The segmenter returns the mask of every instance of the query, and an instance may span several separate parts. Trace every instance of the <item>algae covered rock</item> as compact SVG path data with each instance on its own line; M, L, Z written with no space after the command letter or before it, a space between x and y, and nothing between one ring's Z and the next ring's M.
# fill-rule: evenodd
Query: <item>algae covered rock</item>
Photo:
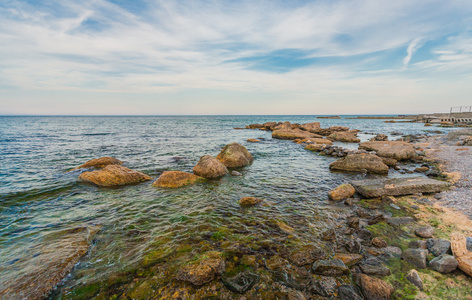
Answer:
M146 181L151 180L151 177L143 173L118 165L108 165L102 169L90 172L85 172L80 175L78 179L80 181L91 183L104 187L119 186L138 183Z
M80 166L72 170L90 168L95 167L93 168L101 169L107 166L108 165L122 165L123 163L122 161L112 157L100 157L102 158L93 159L88 161Z
M333 259L329 260L316 260L312 267L312 272L319 275L328 276L336 276L345 275L349 274L349 270L342 260L338 259Z
M402 259L421 269L427 268L427 259L428 251L424 249L420 249L416 248L418 249L406 249L402 254Z
M339 259L343 261L345 265L349 267L354 265L361 261L363 257L363 256L359 254L345 253L337 253L332 257L335 259Z
M329 191L328 195L331 200L336 201L340 201L351 197L355 194L355 190L353 186L349 184L343 184Z
M225 146L222 150L215 158L222 163L227 167L233 168L242 167L246 166L252 163L254 159L247 149L243 146L237 143L232 143Z
M223 277L222 280L223 284L232 292L242 294L251 289L257 282L259 280L260 276L252 272L248 271L244 271L232 277Z
M190 173L179 171L164 171L160 176L153 184L153 186L167 188L175 188L187 185L192 184L200 180L203 180L203 178Z
M180 280L189 282L197 286L200 286L211 281L222 274L225 269L225 263L221 256L220 252L213 251L205 253L204 258L199 261L192 264L183 266L179 271L176 278Z
M429 266L434 270L441 273L445 274L450 273L457 269L458 265L458 263L454 256L446 254L439 255L441 256L436 257L429 262Z
M423 282L417 270L413 269L411 270L410 270L406 276L406 279L421 290L423 290Z
M228 173L228 169L225 165L215 158L209 155L204 155L206 156L201 157L198 163L193 169L193 173L198 176L206 178L218 178L223 176Z
M394 290L393 286L386 282L380 279L363 274L356 274L355 279L356 283L360 286L362 291L364 295L367 300L387 300L391 299L392 293L393 295Z
M317 260L318 260L325 257L325 253L322 249L317 246L313 245L306 245L302 247L293 251L289 256L290 261L293 263L298 266L302 266L306 265L311 264Z
M244 206L255 205L263 201L262 199L254 197L243 197L239 200L239 204Z
M360 153L358 154L350 154L345 157L338 160L330 164L329 167L332 170L344 171L353 172L365 172L377 174L388 174L388 166L384 164L381 158L372 154Z
M411 144L401 141L369 141L363 143L359 145L359 149L371 151L375 151L378 156L396 159L397 160L405 160L410 159L415 156L415 148Z

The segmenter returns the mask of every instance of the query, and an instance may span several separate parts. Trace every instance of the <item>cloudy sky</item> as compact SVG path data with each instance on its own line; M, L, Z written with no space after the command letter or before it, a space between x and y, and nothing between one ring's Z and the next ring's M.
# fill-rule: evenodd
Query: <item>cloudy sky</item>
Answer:
M163 114L392 114L448 111L450 106L472 105L472 0L380 0L250 1L107 0L30 0L20 1L2 0L0 4L0 114L64 114L68 115Z

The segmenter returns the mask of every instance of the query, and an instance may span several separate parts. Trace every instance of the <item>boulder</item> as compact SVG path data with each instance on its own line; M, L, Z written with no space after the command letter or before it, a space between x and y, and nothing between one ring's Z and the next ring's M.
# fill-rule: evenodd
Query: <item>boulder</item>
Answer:
M251 289L257 282L259 280L260 276L252 272L248 271L244 271L232 277L223 277L222 280L223 284L232 292L242 294Z
M424 226L416 229L415 232L416 235L423 238L432 238L432 237L434 233L434 228L428 225L429 226Z
M357 239L351 238L345 243L345 247L348 252L353 253L359 254L362 253L363 249L363 247L359 240Z
M225 146L222 150L215 158L222 163L227 167L233 168L242 167L246 166L252 163L254 159L247 149L243 146L237 143L232 143Z
M435 239L431 238L426 241L427 249L435 256L439 256L447 253L451 253L451 244L448 240L442 239Z
M374 275L384 277L382 276L387 276L391 274L390 270L383 264L381 260L375 257L371 257L362 261L359 265L360 268L363 273L369 275Z
M317 279L312 279L308 284L306 290L309 293L313 295L314 294L331 299L336 295L336 290L337 284L335 279L331 277L319 276L321 278Z
M245 128L248 129L257 129L265 127L261 124L255 123L257 124L251 124L246 126Z
M351 197L355 194L355 190L353 186L349 184L343 184L329 191L328 196L331 200L336 201L340 201Z
M329 127L329 129L335 132L345 131L349 131L349 127L339 126L333 126ZM358 132L358 130L351 130L351 132Z
M421 290L423 290L424 289L422 280L419 275L419 274L416 269L411 269L406 276L406 279Z
M356 264L360 261L362 260L363 256L359 254L343 253L336 253L333 257L333 259L340 259L346 266L350 267Z
M333 170L345 171L354 172L365 172L377 174L388 174L388 166L383 163L380 157L372 154L361 153L357 154L350 154L345 157L338 160L330 164L330 169Z
M321 233L320 239L324 241L336 241L337 237L337 236L336 232L334 228L330 228Z
M375 247L380 248L384 248L388 246L387 242L383 239L379 237L374 237L376 238L372 239L372 243Z
M321 136L320 135L301 130L298 129L294 130L289 129L291 130L274 130L272 133L272 137L276 139L291 140L298 139L317 138L321 138Z
M73 169L74 170L78 169L91 168L93 167L97 169L101 169L107 166L108 165L122 165L123 163L122 161L112 157L100 157L102 158L93 159L88 161L80 166Z
M414 147L410 144L402 141L370 141L359 144L359 149L363 150L375 151L378 156L396 159L397 160L403 160L410 159L415 156L416 152Z
M380 279L363 274L356 274L355 279L356 283L360 286L364 296L368 300L390 300L394 290L393 286L386 282Z
M107 187L114 186L119 186L138 183L149 180L151 180L151 177L143 173L129 169L125 167L118 165L108 165L102 169L90 172L85 172L81 174L78 178L79 181L81 181L95 184L99 186Z
M285 131L286 130L292 130L292 124L290 122L286 121L285 122L278 124L273 128L274 131L279 130Z
M398 161L392 158L382 157L381 158L383 163L390 167L395 167L397 165Z
M364 298L360 296L360 291L358 291L358 288L352 285L340 285L338 289L338 296L340 300L360 300L364 299Z
M300 125L300 129L310 132L312 132L312 133L319 129L320 129L320 123L318 122L311 122L313 123L308 123Z
M204 155L206 156L202 156L197 164L193 169L193 173L199 176L206 178L216 178L221 177L228 173L227 167L217 159L209 155Z
M191 184L203 179L203 178L190 173L179 171L164 171L159 177L153 184L153 186L167 188L175 188Z
M244 206L255 205L263 201L262 199L254 197L243 197L239 200L239 204Z
M311 151L318 152L324 149L324 145L322 144L309 144L303 149Z
M428 251L423 249L406 249L402 254L402 259L410 263L416 267L422 269L427 268L427 259Z
M225 268L225 262L222 258L220 252L215 252L213 251L205 253L206 258L198 262L183 266L179 271L176 278L183 281L189 282L197 286L200 286L211 281L224 272Z
M391 196L408 195L422 193L434 193L447 190L450 185L449 183L424 177L410 177L406 178L394 178L376 179L358 180L349 182L353 185L357 192L366 197L370 198L386 196Z
M429 267L438 272L445 274L450 273L457 269L458 265L458 263L454 256L446 254L444 254L439 256L432 259L429 263Z
M301 248L294 251L289 255L289 258L291 262L298 266L302 266L314 263L315 261L325 257L325 252L320 248L314 245L306 245Z
M458 263L458 267L464 272L470 276L472 276L472 252L467 250L467 244L466 237L459 233L451 233L451 245L452 251Z
M320 275L327 276L336 276L345 275L349 274L349 270L345 264L339 259L332 259L330 260L318 260L313 264L312 269L313 273Z
M336 131L334 132L328 136L328 140L329 139L336 141L344 142L349 143L359 143L360 141L361 140L354 135L354 134L348 132L340 131Z

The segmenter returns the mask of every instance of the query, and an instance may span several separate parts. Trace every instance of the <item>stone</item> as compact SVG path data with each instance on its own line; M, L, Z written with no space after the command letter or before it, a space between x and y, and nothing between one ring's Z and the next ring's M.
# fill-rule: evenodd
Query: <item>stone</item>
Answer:
M372 244L372 232L364 228L360 228L355 231L356 235L360 240L361 244L365 246L371 246Z
M319 275L328 276L336 276L345 275L349 274L349 270L345 264L339 259L332 259L330 260L319 260L315 261L312 267L312 272Z
M361 300L364 298L360 296L360 293L356 287L352 285L340 285L338 289L338 296L340 300Z
M233 170L232 172L231 170L231 175L234 176L242 176L243 174L235 170Z
M333 259L340 259L346 266L350 267L356 264L361 260L362 260L363 256L359 254L343 253L336 253L333 257Z
M364 296L368 300L390 300L393 293L394 289L390 284L380 279L363 274L356 274L355 279L356 283L360 286Z
M398 161L392 158L381 157L383 163L388 166L390 167L394 167L397 166Z
M378 156L396 159L397 160L405 160L410 159L414 157L416 153L415 148L411 144L401 141L370 141L359 144L359 150L375 151Z
M320 279L313 279L309 282L306 290L311 294L314 294L319 295L323 297L334 297L336 293L337 289L336 290L337 284L335 278L322 276L321 277Z
M308 138L310 139L305 139L300 142L302 142L318 144L325 145L333 145L333 142L330 140L322 138Z
M277 255L274 255L265 261L266 265L267 268L272 271L281 271L286 270L291 268L290 264L288 261L281 257Z
M429 267L438 272L445 274L450 273L457 269L458 265L458 263L454 256L446 254L443 254L439 256L432 259L429 263Z
M406 276L406 279L409 281L419 289L420 289L422 292L424 288L423 286L423 282L419 275L419 274L416 269L411 269Z
M239 200L239 204L243 206L255 205L263 201L262 199L254 197L243 197Z
M250 138L252 139L247 139L247 142L253 143L257 143L261 141L258 139Z
M387 276L391 274L390 270L382 263L382 261L375 257L371 257L362 261L359 265L360 268L363 273L369 275L374 275L384 277L382 276Z
M425 240L415 240L410 242L408 247L410 248L414 248L427 249L427 244Z
M432 238L432 237L434 233L434 228L430 226L424 226L419 228L418 227L415 231L415 234L420 237L425 238Z
M328 138L329 139L336 141L344 142L349 143L359 143L360 141L360 139L356 137L357 136L353 134L348 132L342 131L336 131L329 135Z
M191 184L204 179L193 174L179 171L164 171L160 176L153 184L153 186L167 188L175 188Z
M104 187L119 186L139 183L145 181L151 180L151 177L143 173L129 169L125 167L118 165L108 165L102 169L90 172L85 172L81 174L78 178L79 181L85 182L92 183L96 185Z
M415 220L411 217L392 217L387 220L387 223L392 226L401 226L409 224L414 222Z
M225 263L221 256L221 252L212 251L206 253L207 258L195 263L188 265L183 266L179 271L176 278L179 280L189 282L196 286L200 286L211 281L224 272L225 268Z
M409 195L423 193L434 193L444 191L449 188L450 184L446 182L424 177L408 177L406 178L389 178L358 180L351 181L350 183L356 190L360 194L365 197L370 198L386 196L392 196Z
M385 221L386 219L384 215L385 214L379 214L374 216L368 220L368 225L373 225L378 223L381 222Z
M362 244L356 239L352 238L345 243L345 247L348 252L353 253L358 253L358 254L362 252L363 248Z
M428 251L423 249L406 249L402 254L402 259L410 263L416 267L422 269L427 268L427 259Z
M333 200L334 201L339 201L344 200L351 197L355 194L355 190L353 186L349 184L343 184L329 191L328 195L329 199Z
M206 156L202 156L197 164L193 169L193 173L204 178L209 178L209 179L221 177L228 173L228 169L225 165L215 158L209 155L204 155Z
M377 134L376 136L370 139L370 141L388 141L388 136L384 134Z
M359 225L360 221L358 217L350 217L349 219L348 217L347 223L348 221L348 226L352 228L356 228L355 229L359 228Z
M300 125L300 129L310 132L316 132L319 128L320 130L320 123L318 122L310 122L312 123L308 123Z
M251 289L259 280L260 276L252 272L248 271L245 271L240 273L233 277L222 277L222 281L226 288L235 293L242 294Z
M254 159L247 149L247 148L237 143L233 143L226 145L216 157L216 159L223 163L226 167L233 168L237 168L246 166L252 163Z
M467 274L472 277L472 252L467 250L467 241L465 236L459 233L455 232L451 234L451 248L454 256L458 262L458 266L461 270Z
M468 251L472 251L472 237L467 237L466 240L466 247Z
M316 134L301 130L297 129L298 130L293 130L289 129L291 130L274 130L272 133L272 138L278 139L289 140L299 139L314 138L319 138L323 137L317 134Z
M376 174L388 174L388 166L384 164L380 158L376 155L363 153L357 154L349 154L345 157L331 163L328 167L332 170L354 172L366 172Z
M387 242L383 239L379 237L375 237L372 241L372 243L375 247L380 248L384 248L388 246Z
M289 260L294 264L298 266L302 266L310 264L312 264L317 260L324 258L326 255L324 251L320 248L318 246L312 245L306 245L302 247L301 248L294 251L289 255Z
M122 165L123 163L122 161L112 157L100 157L102 158L93 159L88 161L80 166L73 169L74 170L80 169L91 168L101 169L109 165Z
M241 263L247 266L255 267L257 266L257 262L256 257L255 255L244 255L241 259Z
M417 169L416 167L414 171L418 173L423 173L429 171L429 167L418 167Z
M393 246L389 246L385 248L383 248L384 253L388 254L390 258L400 258L402 256L402 252L401 248Z
M288 300L307 300L307 299L304 294L300 291L294 290L292 288L292 290L288 292Z
M448 240L440 239L435 239L431 238L426 241L427 249L435 256L439 256L443 254L450 253L451 253L451 244Z
M311 151L318 152L324 149L325 146L322 144L309 144L307 145L306 145L304 149L307 150Z
M320 239L324 241L334 241L338 238L337 237L335 230L332 228L330 229L328 229L321 233Z

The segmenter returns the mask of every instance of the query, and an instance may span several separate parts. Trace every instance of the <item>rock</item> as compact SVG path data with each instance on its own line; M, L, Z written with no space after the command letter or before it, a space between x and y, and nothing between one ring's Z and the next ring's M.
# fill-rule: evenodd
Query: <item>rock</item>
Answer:
M316 246L312 245L306 245L290 254L289 258L291 262L298 266L302 266L314 263L315 261L325 257L325 252L320 248Z
M312 269L313 273L320 275L327 276L336 276L345 275L349 274L349 270L345 264L339 259L333 259L331 260L318 260L313 264Z
M303 149L311 151L318 152L324 149L325 146L321 144L309 144Z
M405 249L407 250L403 251L402 258L403 259L418 268L422 269L427 268L427 259L428 251L423 249Z
M179 171L164 171L160 176L153 184L153 186L167 188L175 188L191 184L204 179L193 174L188 173Z
M292 130L292 124L290 122L286 121L282 123L277 125L273 128L274 131L279 130Z
M360 293L355 286L351 285L340 285L338 289L338 296L340 300L361 300L364 298L360 296Z
M228 169L225 165L215 158L209 155L204 155L206 156L202 156L197 164L193 169L193 173L199 176L206 178L216 178L221 177L228 173Z
M243 167L248 165L252 163L254 159L247 149L243 146L237 143L232 143L225 146L222 150L215 158L222 163L227 167L234 168Z
M416 241L411 241L409 244L409 248L414 248L427 249L427 244L425 240L414 240Z
M107 187L114 186L119 186L138 183L149 180L151 180L151 177L143 173L129 169L125 167L118 165L108 165L102 169L90 172L85 172L81 174L78 178L79 181L87 182L95 184L99 186Z
M333 200L334 201L340 201L351 197L355 194L355 190L353 186L349 184L343 184L329 191L328 195L329 199Z
M267 268L272 271L283 271L291 268L291 266L289 262L281 257L277 255L274 255L265 261L266 265Z
M423 173L429 171L429 167L418 167L417 169L416 167L414 171L418 173Z
M434 232L434 228L430 226L424 226L419 228L418 227L415 231L415 234L420 237L425 238L430 238L433 236Z
M243 271L245 272L240 273L233 277L223 277L222 280L223 284L231 291L237 293L242 294L251 289L257 282L259 280L260 276L254 273L247 271Z
M309 138L311 139L306 139L306 141L304 142L311 143L312 143L324 145L333 145L333 142L327 139L321 138Z
M243 197L239 200L239 204L245 206L251 205L255 205L263 201L262 199L254 197Z
M465 236L459 233L451 233L451 245L452 251L458 263L458 267L464 272L470 276L472 276L472 252L467 250L467 241Z
M394 218L389 218L387 221L388 224L392 226L402 226L407 224L412 223L415 221L412 217L392 217Z
M101 169L107 166L108 165L122 165L123 163L122 161L112 157L100 157L102 158L93 159L88 161L80 166L73 169L74 170L95 167L93 168Z
M349 143L359 143L360 141L359 137L358 139L354 134L348 132L340 131L336 131L329 135L328 138L329 139L336 141L344 142Z
M405 142L399 141L369 141L360 144L358 149L370 151L375 151L378 156L396 159L397 160L405 160L410 159L414 157L416 153L414 147L410 144Z
M449 241L442 239L435 239L431 238L426 241L427 249L435 256L439 256L443 254L450 253L451 253L451 244Z
M348 252L353 253L361 253L363 249L362 244L356 239L351 238L345 243L345 247Z
M422 280L419 275L419 274L415 269L411 269L406 276L406 279L411 282L411 283L417 287L422 291L424 289Z
M381 157L383 163L388 166L390 167L394 167L397 166L398 161L392 158Z
M383 239L379 237L375 237L372 241L372 243L375 247L380 248L384 248L388 246L387 242Z
M258 139L250 138L252 139L247 139L247 142L256 143L260 142L260 140Z
M369 275L374 275L384 277L382 276L387 276L391 274L390 270L382 263L382 261L377 258L373 257L364 260L358 265L363 273Z
M331 229L325 230L325 231L321 233L320 239L324 241L335 241L337 238L337 236L335 231L332 227Z
M313 279L309 282L306 290L311 294L314 294L319 295L323 297L334 297L336 293L336 290L337 284L335 279L331 277L325 277L323 276L319 279Z
M261 124L249 124L251 125L247 125L246 128L247 129L257 129L265 127Z
M221 256L221 252L212 251L206 253L207 258L195 263L188 265L183 266L179 271L176 278L183 281L189 282L197 286L200 286L211 281L224 272L225 267L225 263Z
M338 160L330 164L330 169L333 170L345 171L354 172L365 172L377 174L388 174L388 166L384 164L380 158L376 155L363 153L357 154L349 154L345 157Z
M369 246L372 245L372 234L369 230L362 228L358 228L355 233L360 240L361 244L365 246Z
M244 255L241 259L241 263L247 266L256 267L257 265L257 260L255 255Z
M298 139L315 138L319 138L323 137L317 134L316 134L301 130L276 130L272 132L272 137L276 139L291 140Z
M466 240L466 247L468 251L472 251L472 237L467 237Z
M383 214L379 214L377 215L376 215L369 219L368 224L369 225L373 225L386 220L385 216Z
M394 292L394 288L388 283L380 279L363 274L356 274L355 279L356 283L360 286L364 296L368 300L389 300Z
M329 130L336 132L341 131L349 131L349 127L339 126L333 126L329 127ZM352 130L352 132L360 132L357 130Z
M385 248L383 248L384 253L388 254L390 258L400 258L402 256L402 252L401 248L393 246L389 246Z
M423 177L411 177L407 178L389 178L360 180L350 181L351 185L353 185L357 192L366 197L370 198L386 196L391 196L408 195L422 193L434 193L447 190L450 185L446 182Z
M0 299L46 299L49 293L70 273L73 268L87 252L96 233L100 231L100 227L96 226L83 226L52 233L42 236L43 243L36 247L22 250L21 254L17 253L14 255L21 255L7 268L18 269L24 269L25 271L14 277L3 277L0 286Z
M235 170L233 170L232 172L231 170L231 175L234 176L242 176L243 174Z
M360 221L358 217L350 217L348 220L348 226L352 228L356 228L355 229L359 228L359 225Z
M308 123L300 125L300 129L310 132L316 132L319 128L320 130L320 123L318 122L311 122L313 123Z
M363 256L359 254L343 253L336 253L333 257L333 259L340 259L346 266L350 267L358 263L363 257Z
M292 289L288 294L288 300L307 300L307 299L304 294L300 291L294 290Z
M429 263L429 267L438 272L445 274L450 273L457 269L458 265L458 263L454 256L446 254L443 254L439 256L432 259Z
M384 134L377 134L376 136L370 139L370 141L388 141L388 136Z

